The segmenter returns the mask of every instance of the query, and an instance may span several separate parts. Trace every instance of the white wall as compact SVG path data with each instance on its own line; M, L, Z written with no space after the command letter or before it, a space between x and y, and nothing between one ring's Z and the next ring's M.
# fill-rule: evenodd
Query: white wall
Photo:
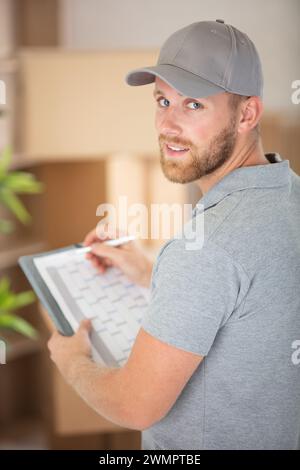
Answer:
M255 43L262 59L265 78L265 108L277 110L284 108L290 111L300 111L300 105L293 105L291 101L291 82L300 78L300 0L183 0L62 0L62 43L65 47L86 49L137 48L159 48L168 36L176 30L194 21L222 19L247 33Z

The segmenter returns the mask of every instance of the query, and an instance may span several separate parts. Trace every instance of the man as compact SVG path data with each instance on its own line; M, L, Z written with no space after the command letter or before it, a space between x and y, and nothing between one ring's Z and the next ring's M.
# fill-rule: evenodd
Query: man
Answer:
M132 71L126 77L127 83L134 86L155 82L154 96L157 102L156 121L163 172L169 180L180 183L196 182L204 195L194 209L190 224L204 213L204 243L200 250L187 250L184 237L171 239L161 249L152 272L150 305L127 363L120 370L96 366L90 358L89 323L83 323L73 338L63 338L56 332L49 343L52 358L68 381L88 403L104 417L129 428L142 430L142 449L300 449L300 367L295 352L300 339L300 178L290 169L288 160L282 160L278 154L264 154L258 128L263 107L262 96L263 81L260 61L254 45L245 34L221 20L194 23L172 34L162 47L157 65ZM110 264L118 266L134 280L149 286L152 265L133 243L120 249L109 247L99 242L94 229L84 241L93 246L92 263L102 271Z

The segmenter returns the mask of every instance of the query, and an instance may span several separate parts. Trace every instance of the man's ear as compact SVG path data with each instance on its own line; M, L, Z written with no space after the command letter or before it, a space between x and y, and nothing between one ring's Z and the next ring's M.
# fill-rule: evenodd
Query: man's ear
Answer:
M248 132L255 128L261 117L263 112L263 104L261 99L257 96L250 96L241 104L240 119L238 128L238 132L241 133Z

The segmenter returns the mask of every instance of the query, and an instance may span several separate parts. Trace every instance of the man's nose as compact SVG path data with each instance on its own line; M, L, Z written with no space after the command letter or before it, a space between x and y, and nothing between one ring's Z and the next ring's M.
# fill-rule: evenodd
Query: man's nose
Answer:
M166 135L178 136L182 133L182 129L178 123L178 116L173 112L167 112L161 120L160 119L159 125L159 129L161 134Z

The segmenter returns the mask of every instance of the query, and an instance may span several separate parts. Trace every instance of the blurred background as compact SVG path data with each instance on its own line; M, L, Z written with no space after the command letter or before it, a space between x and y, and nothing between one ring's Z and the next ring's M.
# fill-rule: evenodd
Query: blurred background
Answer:
M0 0L0 80L5 83L6 103L0 103L0 215L2 221L0 237L0 337L8 343L6 364L0 365L0 449L140 449L140 433L121 428L107 421L90 410L61 379L50 363L45 344L52 328L38 302L33 302L31 294L19 295L30 288L17 264L17 257L78 242L97 224L96 207L103 202L117 204L119 196L127 195L129 203L189 203L194 204L202 196L193 184L182 186L170 183L161 175L157 140L154 124L153 84L143 87L128 87L123 78L131 69L156 63L161 45L174 31L196 21L222 19L247 33L256 45L262 60L265 80L264 102L265 110L261 125L261 131L265 152L276 151L300 175L300 105L292 100L295 84L300 78L300 0L253 0L249 2L242 0L163 0L5 0ZM154 256L164 240L144 240L145 247Z

